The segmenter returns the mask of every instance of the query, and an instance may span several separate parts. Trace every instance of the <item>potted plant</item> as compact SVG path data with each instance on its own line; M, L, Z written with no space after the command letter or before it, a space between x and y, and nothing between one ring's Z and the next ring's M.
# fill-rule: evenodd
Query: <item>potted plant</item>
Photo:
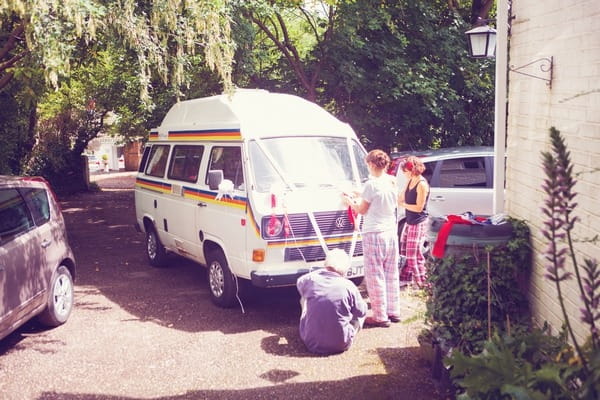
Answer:
M106 153L102 155L102 159L104 168L104 172L109 172L108 163L108 156Z

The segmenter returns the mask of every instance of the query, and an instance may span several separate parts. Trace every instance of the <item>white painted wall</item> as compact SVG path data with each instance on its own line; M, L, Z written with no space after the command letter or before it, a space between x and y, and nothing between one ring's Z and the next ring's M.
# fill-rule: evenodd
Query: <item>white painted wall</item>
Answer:
M551 87L541 80L511 72L508 77L507 157L505 210L509 215L526 220L532 229L535 263L531 284L531 302L537 322L548 321L556 329L560 328L563 320L558 301L555 285L544 278L545 262L542 254L547 244L540 232L543 226L541 207L545 196L541 189L544 176L541 164L541 152L550 150L549 129L554 125L566 139L578 181L575 190L578 194L576 214L581 219L573 233L579 241L576 245L579 262L583 263L584 257L600 259L600 241L595 244L580 242L600 234L600 0L577 1L547 0L543 1L512 1L514 19L509 40L509 64L517 68L539 58L554 56L553 78ZM587 333L580 321L579 309L583 306L574 280L564 287L567 299L566 303L570 317L581 340ZM532 65L522 71L547 78L549 74L540 70L539 65Z

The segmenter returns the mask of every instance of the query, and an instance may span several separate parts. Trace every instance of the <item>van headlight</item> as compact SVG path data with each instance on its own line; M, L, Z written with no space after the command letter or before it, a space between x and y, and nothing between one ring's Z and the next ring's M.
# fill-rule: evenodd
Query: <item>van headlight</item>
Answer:
M262 220L262 228L263 238L270 239L274 239L282 237L283 226L282 217L276 216L271 216L269 217L264 217Z

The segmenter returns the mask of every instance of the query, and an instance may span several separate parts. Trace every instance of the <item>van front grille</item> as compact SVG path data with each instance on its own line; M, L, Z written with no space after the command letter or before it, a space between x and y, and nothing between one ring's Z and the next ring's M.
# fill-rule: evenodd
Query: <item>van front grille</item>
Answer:
M325 254L323 248L317 245L318 246L309 246L298 248L285 248L284 260L287 262L290 261L299 261L303 260L310 262L321 261L325 259ZM344 243L340 243L328 246L329 250L336 248L340 248L349 253L351 245L351 242L346 242ZM363 256L362 242L359 239L355 245L354 256Z
M346 234L352 234L354 230L354 225L349 221L347 210L336 211L318 212L314 213L315 219L323 237L336 236ZM291 214L287 215L291 230L291 234L294 238L299 239L316 238L317 235L307 213L300 213L298 214ZM264 217L262 227L267 226L269 217ZM267 239L264 235L263 238Z

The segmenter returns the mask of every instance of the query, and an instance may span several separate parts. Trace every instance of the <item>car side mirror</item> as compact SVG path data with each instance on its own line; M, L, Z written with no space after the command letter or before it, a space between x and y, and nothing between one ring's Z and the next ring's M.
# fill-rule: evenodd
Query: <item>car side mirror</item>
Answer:
M209 189L212 190L218 190L218 188L219 184L223 181L224 177L223 170L209 170L208 173L208 181Z

